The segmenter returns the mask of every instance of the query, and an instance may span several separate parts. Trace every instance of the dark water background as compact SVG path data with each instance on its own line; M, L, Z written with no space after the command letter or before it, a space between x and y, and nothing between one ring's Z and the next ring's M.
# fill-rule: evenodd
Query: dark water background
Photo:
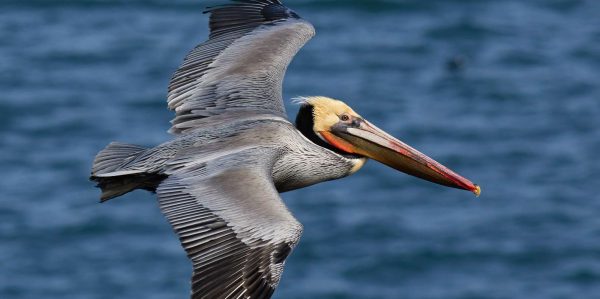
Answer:
M282 195L305 229L303 239L289 261L276 298L390 298L429 299L600 298L600 69L600 0L495 1L491 0L370 0L358 1L290 0L286 3L315 25L319 33L297 57L287 73L285 99L300 95L327 95L345 100L366 118L483 186L483 197L422 182L370 161L364 170L350 178ZM202 1L1 0L0 5L0 273L0 298L187 298L191 267L152 196L141 191L104 205L97 204L98 192L87 179L94 154L113 139L152 146L166 140L171 113L165 109L166 83L188 50L208 35ZM449 72L447 64L454 56L466 60L462 70ZM287 111L293 116L297 108L290 104Z

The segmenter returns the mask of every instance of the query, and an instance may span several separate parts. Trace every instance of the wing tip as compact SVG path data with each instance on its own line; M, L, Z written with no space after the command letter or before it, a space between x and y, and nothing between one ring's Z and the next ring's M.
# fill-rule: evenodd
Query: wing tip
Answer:
M301 17L294 11L286 6L280 0L230 0L230 2L225 4L210 6L206 7L203 13L206 14L211 14L230 9L239 8L252 8L253 13L258 13L263 17L265 22L269 22L291 18L296 19L301 19Z
M264 7L260 12L267 21L274 21L284 19L302 19L296 12L282 4L271 4Z

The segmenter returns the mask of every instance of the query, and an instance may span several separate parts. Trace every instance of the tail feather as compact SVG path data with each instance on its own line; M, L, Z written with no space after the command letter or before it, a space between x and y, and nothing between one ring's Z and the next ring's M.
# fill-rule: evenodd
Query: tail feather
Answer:
M132 159L138 156L142 152L146 150L145 148L135 145L114 142L110 144L96 156L93 166L92 175L94 176L111 173L120 170L121 167Z
M97 187L101 188L102 192L101 197L101 203L123 195L137 189L141 189L153 192L155 192L158 186L166 177L165 175L157 174L137 174L135 175L130 175L110 177L92 177L92 179L98 183Z
M93 164L91 180L97 182L97 187L102 189L101 200L103 202L119 196L123 195L136 189L142 189L151 191L155 191L158 185L165 177L164 175L146 172L142 169L128 169L127 165L147 149L139 146L113 142L98 154Z

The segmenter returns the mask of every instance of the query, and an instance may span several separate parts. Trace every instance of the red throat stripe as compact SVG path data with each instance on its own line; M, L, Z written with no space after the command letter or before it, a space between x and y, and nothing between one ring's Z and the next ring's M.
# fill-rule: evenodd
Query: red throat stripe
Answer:
M321 131L323 132L319 132L319 133L328 143L342 151L346 152L350 154L355 154L354 146L351 144L327 131Z

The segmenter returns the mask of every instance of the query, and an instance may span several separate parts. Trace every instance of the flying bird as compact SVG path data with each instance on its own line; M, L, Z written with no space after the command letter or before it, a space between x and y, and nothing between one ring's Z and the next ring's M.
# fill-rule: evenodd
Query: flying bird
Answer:
M282 83L287 67L300 48L315 35L315 27L277 0L239 0L207 9L210 16L210 38L192 50L173 76L169 86L168 107L176 112L170 131L176 138L152 148L113 142L96 156L93 166L91 180L97 182L103 202L137 189L156 192L160 208L179 237L182 245L193 264L190 298L227 299L234 298L257 299L270 298L279 284L286 260L299 241L303 228L286 207L279 193L345 177L358 171L368 159L373 159L400 171L445 186L468 190L479 196L480 190L478 186L373 125L343 102L328 97L306 97L301 100L299 112L294 124L287 119L282 97Z

